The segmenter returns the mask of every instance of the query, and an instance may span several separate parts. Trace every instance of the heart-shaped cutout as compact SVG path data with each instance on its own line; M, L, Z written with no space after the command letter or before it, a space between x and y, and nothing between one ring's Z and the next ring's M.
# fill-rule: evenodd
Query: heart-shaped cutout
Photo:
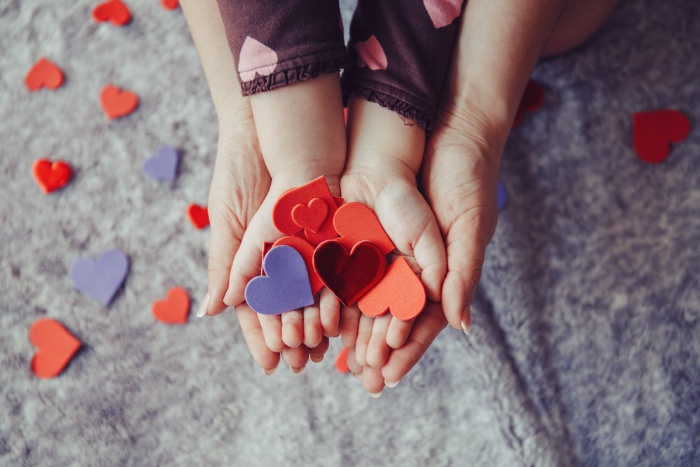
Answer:
M292 219L297 225L315 234L319 231L320 227L322 226L328 215L329 209L325 201L319 198L314 198L307 205L301 204L296 205L292 210Z
M207 227L210 223L208 213L208 208L205 206L200 206L196 204L190 204L187 209L187 215L189 219L195 228L200 229Z
M256 312L267 315L275 315L314 304L314 298L309 280L309 275L302 255L290 246L283 245L272 248L264 258L263 265L266 276L259 276L252 279L247 285L245 291L246 302Z
M103 110L109 119L115 119L123 117L133 112L138 105L138 96L130 91L123 91L114 85L110 84L104 87L100 95L100 99Z
M338 234L334 228L332 219L337 209L337 204L323 176L299 187L290 189L283 193L274 206L272 216L275 227L282 233L286 235L295 235L303 230L293 219L292 212L297 205L308 205L313 199L317 198L324 201L328 209L326 218L316 233L303 229L306 239L315 246L325 240L336 238Z
M155 155L145 161L142 167L143 173L154 180L169 180L171 181L175 179L179 160L179 157L176 149L166 145L160 147Z
M29 333L30 342L38 349L31 361L31 368L34 374L41 378L51 378L57 376L71 360L81 346L80 341L73 336L62 324L52 319L47 318L43 318L36 321L31 327Z
M119 26L123 26L129 23L131 19L131 14L127 6L120 0L109 0L98 5L93 9L92 14L95 21L100 22L110 21L113 24Z
M339 207L334 217L333 221L335 229L340 236L337 240L350 249L357 243L361 241L369 241L374 243L379 246L384 254L388 254L396 248L384 230L375 213L368 207L358 202L351 202Z
M462 7L463 0L424 0L423 3L434 26L437 29L450 25L454 20L460 16Z
M190 298L186 290L179 287L173 287L168 292L167 297L163 300L156 301L152 306L152 313L156 319L162 322L170 324L186 324L190 307Z
M350 370L347 362L349 351L349 347L343 347L341 351L336 358L335 363L335 367L338 372L345 374L351 371Z
M639 159L649 163L658 163L664 161L670 153L670 144L680 142L686 138L690 131L690 122L684 114L676 110L662 110L649 112L640 112L633 115L634 146Z
M361 311L366 315L372 317L380 316L389 310L394 317L403 320L409 320L414 318L423 310L426 300L426 294L423 285L404 258L400 257L389 265L380 281L359 300L358 305Z
M32 169L35 180L46 194L50 193L61 188L67 184L71 177L72 171L70 165L62 161L58 161L52 162L46 159L41 159L34 162Z
M386 257L379 246L369 241L359 241L349 250L342 242L331 240L322 243L317 247L313 257L314 270L327 288L346 306L351 306L381 279L386 265Z
M96 300L106 306L110 303L127 276L129 265L128 257L118 249L114 249L105 252L95 261L88 257L80 257L73 265L70 274L75 287L79 292Z
M515 117L512 126L516 127L522 123L525 112L534 112L540 109L544 102L544 92L540 84L533 80L529 80L525 89Z
M363 67L367 66L370 70L386 70L388 66L388 61L384 49L374 34L365 41L355 42L353 46L358 56L356 62L359 67Z
M316 273L313 267L313 256L315 249L314 245L311 244L302 238L297 236L285 236L273 243L274 247L283 245L290 246L300 253L304 260L308 273L313 295L317 294L323 286L323 283Z
M179 5L179 0L161 0L162 5L165 9L172 10L176 9Z
M25 77L25 84L28 89L32 91L36 91L43 87L46 87L50 89L56 89L61 86L64 80L64 76L62 70L56 65L45 58L40 58L34 66L29 71Z

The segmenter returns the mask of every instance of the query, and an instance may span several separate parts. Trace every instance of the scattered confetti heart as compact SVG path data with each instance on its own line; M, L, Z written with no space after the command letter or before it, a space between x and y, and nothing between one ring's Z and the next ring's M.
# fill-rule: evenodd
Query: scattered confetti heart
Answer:
M350 249L357 243L364 240L373 242L379 246L384 254L388 254L396 248L384 230L375 213L369 207L357 202L351 202L339 207L334 217L333 221L335 229L340 236L337 240Z
M52 162L46 159L35 160L32 169L35 180L46 194L50 193L61 188L67 184L71 177L71 168L68 163L61 161Z
M358 306L365 315L372 317L380 316L389 310L394 317L403 320L409 320L415 318L423 309L426 299L425 290L420 280L413 271L403 256L399 258L388 266L382 278L375 286L359 299Z
M61 86L64 80L64 76L62 70L56 65L47 59L42 57L29 71L25 77L25 86L31 91L36 91L43 87L46 87L50 89L56 89Z
M334 229L332 219L337 209L337 203L323 177L320 177L302 186L288 190L282 195L274 206L272 216L275 227L285 235L294 235L303 230L293 219L292 212L297 205L307 205L315 198L324 201L328 209L326 218L316 233L304 229L304 233L308 241L315 245L325 240L329 240L337 237L337 233Z
M179 159L177 150L169 146L165 145L159 148L156 155L146 160L143 165L142 168L143 173L154 180L175 180Z
M81 257L74 263L70 274L76 289L83 294L88 296L107 306L113 298L126 278L129 267L129 262L127 256L117 248L105 252L95 261L88 257Z
M207 207L203 207L196 204L190 204L187 209L187 216L196 229L202 229L208 226L210 222L209 220L208 211Z
M172 10L176 9L179 5L179 0L161 0L162 5L165 9Z
M497 185L497 199L498 211L500 211L506 206L508 197L507 192L503 184L499 181Z
M312 292L315 295L323 287L323 283L318 276L313 268L313 256L315 248L314 246L302 238L297 236L285 236L275 242L273 246L287 245L294 248L303 258L308 271Z
M535 80L529 80L522 97L512 126L515 127L522 123L524 112L534 112L540 109L544 102L544 92L541 86Z
M335 361L335 367L338 372L345 374L351 371L350 370L347 361L349 352L349 348L344 346L338 355Z
M301 204L296 205L292 210L292 219L297 225L313 233L317 233L327 217L329 209L325 201L319 198L314 198L307 205Z
M80 341L73 336L62 324L52 319L46 318L42 318L34 322L29 331L29 336L30 342L38 349L31 361L31 369L36 376L42 378L52 378L58 375L71 360L81 345Z
M114 85L110 84L104 87L100 95L100 99L103 110L109 119L115 119L123 117L133 112L138 105L138 96L130 91L122 91Z
M309 275L302 255L290 246L283 245L272 248L265 257L263 264L266 275L253 278L247 285L245 291L246 302L252 309L261 314L274 315L308 306L314 303L314 299L309 280Z
M688 135L690 131L690 122L684 114L675 110L660 110L649 112L641 112L633 114L634 146L638 157L642 160L649 163L658 163L664 161L670 153L670 144L683 141Z
M120 0L110 0L100 4L93 9L92 14L95 21L100 22L110 21L113 24L119 26L123 26L129 23L131 19L131 14L127 6Z
M358 241L350 250L340 241L330 240L319 245L314 252L313 263L315 271L326 287L346 306L351 306L380 280L384 272L386 261L384 254L379 246L369 241Z
M169 290L166 299L155 302L152 307L152 312L155 318L162 322L172 324L186 324L190 307L190 298L186 290L178 287L174 287Z

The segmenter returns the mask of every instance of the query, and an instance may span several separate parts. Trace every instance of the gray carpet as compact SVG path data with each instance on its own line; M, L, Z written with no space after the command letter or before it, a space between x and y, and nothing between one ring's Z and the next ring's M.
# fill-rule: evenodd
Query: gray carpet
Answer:
M2 122L0 213L0 465L491 465L700 465L700 53L700 6L696 0L624 2L597 36L579 51L542 63L534 74L546 90L546 104L513 132L503 157L501 179L510 195L488 255L475 307L473 336L446 330L407 378L377 401L368 397L354 378L336 373L331 363L340 343L334 341L328 358L298 377L283 369L268 378L252 362L233 314L172 326L153 321L149 306L175 284L188 289L195 310L205 289L208 232L193 230L183 214L189 202L205 204L215 155L216 120L200 67L180 11L166 12L157 1L129 1L134 19L125 29L92 22L89 12L96 1L56 2L0 0L0 109ZM675 146L667 162L653 166L639 161L631 147L631 113L660 108L676 108L691 117L691 137ZM68 276L71 265L81 255L95 256L117 246L132 260L126 283L108 309L75 291ZM39 380L28 369L34 350L27 337L30 325L43 315L59 320L85 344L59 378ZM74 166L74 180L61 191L45 197L31 178L32 162L41 157L67 160ZM162 143L178 147L182 156L178 180L171 184L145 179L139 167ZM97 101L101 88L109 82L133 90L142 98L138 110L127 118L108 122ZM41 55L61 65L67 80L60 90L29 93L23 86L24 74Z

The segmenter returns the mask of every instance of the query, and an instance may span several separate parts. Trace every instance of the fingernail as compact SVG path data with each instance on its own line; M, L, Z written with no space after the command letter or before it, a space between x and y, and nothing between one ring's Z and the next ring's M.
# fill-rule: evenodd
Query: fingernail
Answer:
M322 355L320 356L310 356L310 358L313 362L317 363L321 362L324 358L324 356Z
M376 399L382 396L382 391L381 391L377 393L368 393L369 396Z
M209 292L207 292L201 303L201 304L196 315L198 317L196 318L201 318L205 316L207 314L210 297L210 296Z
M389 382L385 380L385 386L389 388L393 388L397 386L399 384L400 380L395 382Z
M277 370L277 367L276 367L269 370L262 369L263 373L268 376L270 376L274 374Z
M290 370L295 374L300 374L305 370L305 366L304 366L300 368L292 368L290 365Z
M467 335L469 335L471 331L471 311L469 306L467 306L463 311L461 323L462 328L463 332Z

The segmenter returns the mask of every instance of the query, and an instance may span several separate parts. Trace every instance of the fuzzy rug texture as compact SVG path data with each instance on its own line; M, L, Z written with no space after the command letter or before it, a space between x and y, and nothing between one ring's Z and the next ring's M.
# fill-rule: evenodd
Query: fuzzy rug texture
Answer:
M534 75L546 91L545 105L514 130L504 152L500 178L510 194L488 253L476 301L472 336L447 329L402 384L375 400L368 397L354 378L335 372L332 360L341 347L335 340L327 358L297 377L284 369L266 378L250 357L233 313L176 326L155 322L149 307L175 284L188 289L194 313L206 288L208 232L194 230L184 216L189 203L206 204L217 141L216 119L199 62L180 10L166 11L158 1L130 1L133 23L121 28L93 22L90 13L97 1L0 0L0 111L2 139L0 157L0 466L111 465L371 466L475 465L502 466L618 465L700 466L700 4L695 0L625 0L598 34L578 51L540 63ZM692 132L661 165L639 161L632 147L632 112L676 108L690 117ZM128 278L111 306L105 307L75 291L68 274L78 256L96 256L114 246L124 250L132 262ZM28 368L34 349L27 337L32 322L45 315L60 321L85 344L59 378L37 379ZM32 161L45 157L70 161L75 177L64 190L45 197L31 177ZM138 93L140 106L130 117L108 122L99 105L98 93L109 82ZM179 177L171 185L144 178L141 165L163 143L180 149ZM22 80L41 55L62 66L67 80L57 91L27 92Z

